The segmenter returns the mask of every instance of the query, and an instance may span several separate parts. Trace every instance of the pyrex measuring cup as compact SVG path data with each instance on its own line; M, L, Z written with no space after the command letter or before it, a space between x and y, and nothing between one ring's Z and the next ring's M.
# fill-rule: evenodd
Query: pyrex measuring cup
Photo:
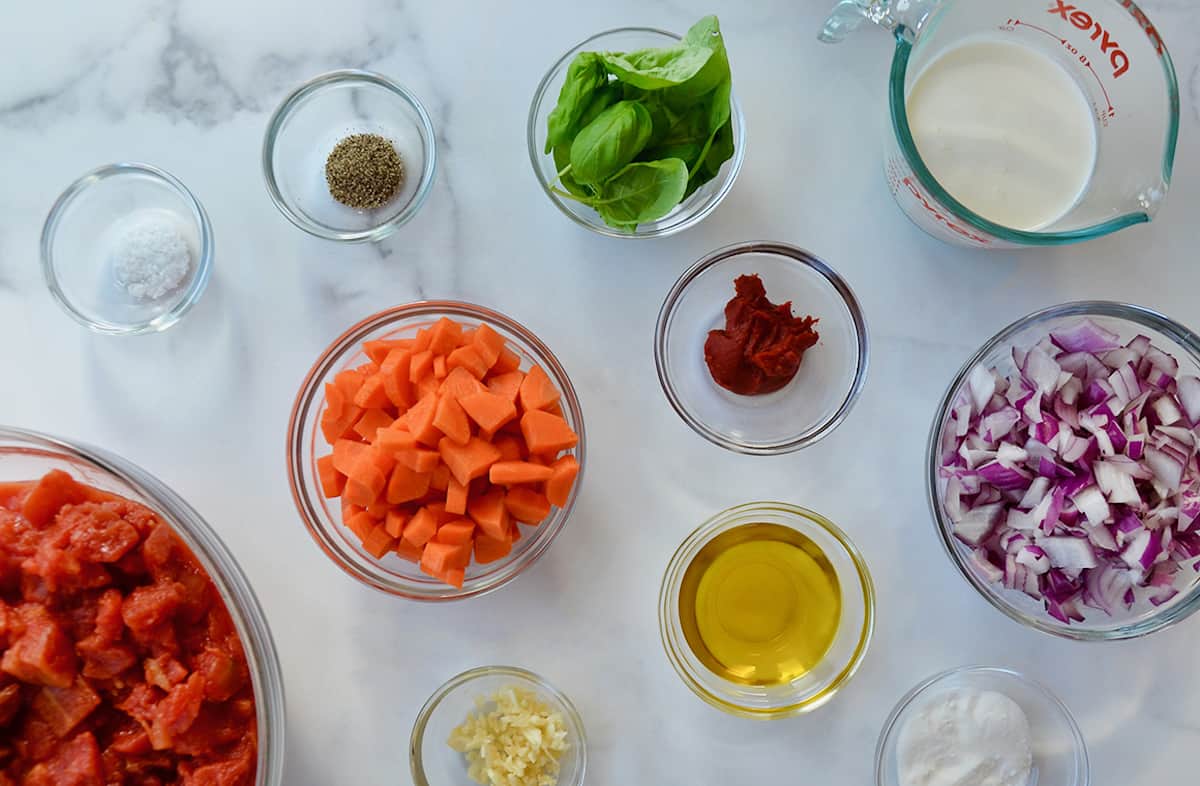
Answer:
M897 41L888 85L892 134L887 134L886 173L892 193L908 216L926 232L945 241L977 248L1006 248L1068 244L1098 237L1151 219L1169 188L1178 132L1180 99L1173 64L1160 36L1142 10L1131 0L842 0L829 17L820 37L825 42L838 42L868 19L893 33ZM1072 208L1051 223L1034 231L1013 229L995 223L963 206L937 182L917 151L906 112L906 99L922 69L943 53L968 41L1006 40L1039 50L1061 64L1077 83L1091 107L1096 127L1096 158L1091 178Z

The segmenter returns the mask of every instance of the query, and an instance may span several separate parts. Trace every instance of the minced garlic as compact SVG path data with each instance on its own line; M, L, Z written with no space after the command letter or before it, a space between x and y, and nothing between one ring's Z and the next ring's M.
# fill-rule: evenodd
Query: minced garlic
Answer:
M470 779L486 786L556 786L560 767L559 758L568 748L567 731L562 715L540 700L536 694L517 686L510 686L500 690L490 697L476 699L477 712L470 714L459 727L453 730L448 742L451 748L466 755Z

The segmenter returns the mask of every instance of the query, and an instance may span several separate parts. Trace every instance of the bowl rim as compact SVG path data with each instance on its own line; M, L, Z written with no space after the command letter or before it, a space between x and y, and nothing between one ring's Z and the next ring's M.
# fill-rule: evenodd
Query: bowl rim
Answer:
M428 112L415 94L397 82L377 72L361 69L338 69L319 74L302 83L290 92L272 113L264 133L261 156L261 164L267 192L275 206L293 225L310 234L324 239L350 243L379 241L391 235L415 216L427 199L432 187L438 158L436 132ZM424 144L423 172L415 192L406 207L386 221L368 229L347 231L335 229L312 220L292 209L284 197L275 174L274 151L279 134L292 114L309 97L331 87L354 82L373 85L389 91L411 107L418 116Z
M149 164L135 161L121 161L96 167L77 178L55 200L44 221L40 239L40 254L44 280L54 300L76 322L98 333L112 335L136 335L163 331L176 324L199 300L208 285L215 248L213 229L206 210L190 189L179 179L165 170ZM132 175L148 178L166 186L184 201L199 235L199 249L189 283L171 308L149 320L125 325L94 320L75 307L60 284L54 249L55 241L68 208L90 187L106 180Z
M695 432L714 444L731 451L749 455L777 455L796 451L811 446L827 436L843 422L855 405L864 387L870 359L869 332L860 303L846 280L821 258L798 246L778 241L743 241L714 250L700 259L684 272L671 288L661 306L655 330L654 356L660 386L672 408ZM769 254L786 258L821 275L840 297L849 313L857 344L856 369L849 388L841 403L828 416L797 436L770 443L746 443L709 427L686 407L676 389L667 363L669 331L676 309L688 287L707 270L732 258L753 253Z
M875 754L875 786L890 786L884 775L886 767L885 752L901 716L916 700L928 690L955 676L979 674L999 675L1016 680L1034 688L1048 699L1053 706L1058 709L1071 731L1075 743L1076 763L1080 767L1082 778L1071 786L1090 786L1090 763L1085 739L1073 715L1063 701L1052 691L1042 683L1017 670L998 666L976 665L965 665L942 671L924 679L902 696L889 714L882 728L877 742Z
M542 173L539 163L545 155L537 143L539 109L547 97L547 91L551 82L576 54L595 42L610 36L624 34L643 34L660 36L669 41L683 41L683 36L663 29L645 26L624 26L605 30L589 36L572 47L556 60L539 82L534 92L526 124L527 150L535 176L542 190L558 210L580 226L603 236L620 239L646 239L670 236L695 226L719 206L731 190L741 171L745 156L746 140L745 117L735 91L731 89L730 100L734 134L741 142L735 146L734 154L729 163L729 174L710 200L702 209L675 224L664 228L647 231L621 232L601 222L589 221L568 209L562 199L551 190L552 184L547 182Z
M277 646L261 604L242 568L222 538L194 508L169 486L144 468L113 452L33 430L0 424L0 446L23 453L75 459L114 478L150 502L147 506L164 519L196 556L218 590L237 629L252 677L258 728L258 749L256 786L275 786L283 782L285 759L287 715L284 684Z
M473 668L455 675L440 686L423 705L414 722L409 744L410 768L415 786L434 786L426 779L421 749L427 724L440 704L453 692L482 678L500 676L531 686L558 705L567 717L568 726L578 732L577 748L579 760L578 775L570 784L561 782L560 786L581 786L585 779L587 756L586 731L581 716L572 701L561 691L541 676L529 670L515 666L493 665Z
M1140 622L1106 629L1090 629L1058 622L1047 614L1042 617L1030 615L1017 608L969 569L943 509L938 488L939 446L942 428L956 395L973 368L999 347L1027 328L1059 318L1095 316L1120 320L1149 328L1165 335L1191 354L1193 362L1200 366L1200 335L1172 319L1150 308L1118 301L1084 300L1064 303L1037 310L1010 323L989 339L967 359L952 378L937 406L927 439L925 467L926 500L930 510L932 523L944 551L957 571L991 606L1022 625L1061 638L1082 641L1108 641L1132 639L1151 634L1175 625L1200 609L1200 582L1177 603L1164 606Z
M828 518L808 508L780 501L758 501L735 505L710 517L688 535L675 550L664 572L659 591L658 616L660 640L667 657L676 673L689 689L707 704L732 715L758 720L777 720L810 712L824 706L849 682L862 666L874 633L876 593L871 573L862 554L848 535ZM760 511L784 514L793 521L789 526L804 535L802 524L821 529L835 540L854 566L864 605L864 618L858 641L845 667L819 692L807 700L765 709L735 703L713 693L695 679L688 669L684 656L675 645L675 627L678 617L672 602L690 560L685 557L728 529L729 524L740 516Z
M310 536L320 549L337 567L363 584L389 595L422 602L457 601L488 594L508 584L537 562L565 527L573 512L586 471L586 432L582 409L577 393L564 367L548 346L525 326L499 311L465 301L421 300L395 306L368 315L345 330L323 349L307 372L297 392L288 421L287 442L287 472L293 502ZM579 464L579 472L566 505L558 508L537 529L539 536L532 545L504 566L489 583L477 587L457 589L447 585L432 593L416 592L398 582L386 582L342 557L328 542L320 516L312 507L302 469L305 464L303 426L319 412L324 399L321 383L340 360L359 345L366 335L378 328L417 317L437 317L441 316L466 317L499 326L515 335L545 362L545 370L560 388L564 405L577 425L579 441L573 452Z

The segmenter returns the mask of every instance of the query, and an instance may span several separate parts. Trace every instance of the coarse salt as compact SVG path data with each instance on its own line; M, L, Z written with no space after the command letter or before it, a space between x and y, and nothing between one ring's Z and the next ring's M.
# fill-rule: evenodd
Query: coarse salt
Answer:
M191 250L177 218L168 212L159 210L147 210L132 215L117 226L109 254L116 283L137 300L155 300L177 289L187 276L191 268Z

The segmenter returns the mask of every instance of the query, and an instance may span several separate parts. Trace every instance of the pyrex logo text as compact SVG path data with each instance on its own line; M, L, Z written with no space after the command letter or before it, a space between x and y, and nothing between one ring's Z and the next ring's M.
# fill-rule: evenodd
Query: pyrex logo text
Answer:
M1069 5L1060 0L1054 0L1056 6L1047 11L1052 14L1059 14L1063 20L1084 31L1091 30L1091 40L1099 42L1101 54L1108 54L1110 64L1113 69L1113 79L1118 78L1129 70L1130 62L1128 55L1121 49L1119 44L1111 38L1109 32L1098 22L1093 20L1092 16L1073 5Z

